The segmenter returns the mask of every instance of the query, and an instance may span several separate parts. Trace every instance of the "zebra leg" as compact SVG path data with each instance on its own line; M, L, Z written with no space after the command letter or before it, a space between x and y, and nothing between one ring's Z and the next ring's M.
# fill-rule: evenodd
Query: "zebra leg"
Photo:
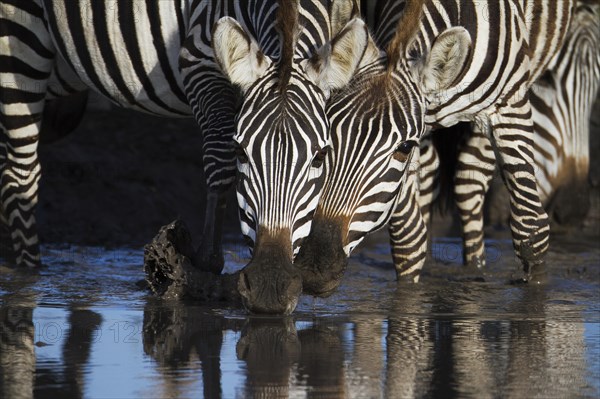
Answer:
M226 99L234 96L230 89L231 97L224 96L218 103L220 107L219 118L213 119L214 112L210 118L198 118L204 135L203 156L204 171L208 189L202 238L193 260L195 266L201 270L219 274L223 271L224 259L222 247L222 228L226 205L227 194L235 182L235 153L233 149L234 115L234 106L228 103Z
M203 43L203 28L198 26L192 29L181 50L179 62L185 91L204 138L203 153L204 173L208 189L202 240L194 257L194 265L201 270L220 274L224 266L224 260L222 248L222 228L227 194L236 181L236 161L233 137L235 130L235 113L237 106L239 93L225 78L212 57L203 53L204 49L197 48L198 43Z
M0 205L0 225L7 225L7 220L4 214L2 207Z
M418 200L418 170L409 170L404 173L408 173L407 179L399 195L395 209L389 224L389 231L392 249L392 253L398 281L418 282L420 276L420 272L425 262L427 253L427 228L421 211L421 207Z
M498 108L498 112L490 116L493 132L493 144L510 197L511 213L510 225L516 254L523 264L523 276L522 281L536 281L545 274L543 258L549 244L549 220L540 200L538 186L534 171L534 163L532 147L533 127L531 105L527 96L513 103L509 103Z
M54 64L55 54L54 48L43 22L43 9L30 5L22 10L11 4L0 4L0 12L4 15L28 15L28 18L16 18L9 22L0 20L2 35L0 42L0 52L2 59L0 87L0 204L10 231L13 251L18 266L40 266L40 251L35 219L39 180L41 172L37 151L47 85Z
M483 211L484 200L496 167L495 155L489 139L482 131L479 125L473 124L472 133L461 149L455 177L455 199L461 222L463 241L463 262L465 266L477 270L485 266L484 242L483 226L484 228Z
M12 252L12 240L8 228L7 221L3 213L2 206L0 206L0 265L3 260L6 261L11 260L15 259Z
M426 135L420 142L420 161L418 197L424 222L426 226L431 226L431 219L432 207L439 194L439 176L438 172L439 166L439 155L431 140L431 136Z
M40 252L35 217L35 211L38 198L38 188L41 171L37 151L44 101L44 94L29 91L32 86L20 86L24 89L7 89L22 93L13 93L15 97L25 99L11 104L12 100L3 96L0 106L0 202L6 223L10 232L13 253L16 258L15 262L17 266L35 267L40 265ZM23 118L18 109L21 101L28 103L26 110L31 113ZM27 101L31 97L40 99L40 101Z
M222 247L222 228L224 213L226 206L226 197L227 191L214 190L209 188L207 195L207 201L202 239L194 258L194 265L201 270L219 274L222 272L224 265L224 259ZM208 183L210 188L210 180Z

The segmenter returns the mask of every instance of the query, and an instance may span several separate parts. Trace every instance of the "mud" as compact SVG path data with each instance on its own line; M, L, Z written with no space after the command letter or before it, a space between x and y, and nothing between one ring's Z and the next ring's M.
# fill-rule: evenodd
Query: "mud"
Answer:
M226 302L232 305L241 306L241 298L238 292L237 285L239 273L217 275L213 273L199 270L194 266L192 259L194 251L190 234L188 229L184 222L177 220L170 224L162 227L156 237L144 247L144 265L145 279L152 292L163 299L192 299L204 302Z

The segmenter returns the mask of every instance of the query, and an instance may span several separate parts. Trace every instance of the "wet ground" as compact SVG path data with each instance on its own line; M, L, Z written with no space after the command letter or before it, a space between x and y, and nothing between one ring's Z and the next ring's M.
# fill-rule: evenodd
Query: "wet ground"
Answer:
M289 318L248 317L244 311L223 306L157 300L137 285L142 278L142 250L108 250L98 247L44 246L47 267L38 275L22 275L3 269L0 275L0 398L85 398L264 397L477 397L552 398L600 396L600 250L594 237L564 237L554 240L548 259L550 281L544 286L515 286L508 283L517 266L508 239L488 240L489 265L485 282L462 281L455 277L460 268L460 246L456 239L436 239L421 284L396 287L387 245L380 234L354 256L339 292L326 300L303 297L296 312ZM229 238L226 260L229 273L246 262L246 249Z

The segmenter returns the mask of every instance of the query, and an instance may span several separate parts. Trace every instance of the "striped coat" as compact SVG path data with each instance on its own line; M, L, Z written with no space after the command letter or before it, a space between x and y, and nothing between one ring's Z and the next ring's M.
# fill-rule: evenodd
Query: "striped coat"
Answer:
M290 263L303 235L307 236L323 178L322 160L329 140L329 128L324 105L331 91L343 87L351 78L366 46L366 29L363 22L344 17L353 10L353 0L307 0L285 1L190 0L115 2L108 0L38 0L33 1L5 0L0 1L0 85L0 213L9 225L17 265L38 266L40 261L34 213L41 170L36 153L46 98L91 88L120 106L167 117L194 117L204 138L203 158L206 179L209 189L203 239L194 261L200 268L220 273L223 266L220 230L227 189L233 186L237 173L241 176L237 188L243 233L254 247L254 258L262 266L249 268L243 280L246 304L260 311L290 312L294 307L301 287ZM267 275L271 267L276 269L271 275L289 294L282 303L275 290L261 290L262 268ZM262 252L261 245L271 248Z
M524 280L532 279L548 246L548 221L539 197L534 176L532 144L533 124L528 93L530 87L548 67L564 40L574 6L573 1L505 0L496 2L460 1L415 1L389 0L380 2L378 29L353 82L330 101L329 112L332 128L332 152L326 166L330 168L313 225L315 244L311 249L311 235L301 249L297 262L305 277L304 288L317 294L328 294L337 284L345 266L345 259L368 233L389 224L394 258L399 278L417 282L426 254L426 228L417 199L418 143L427 127L452 126L462 121L471 122L476 130L489 136L511 195L511 226L516 253L524 264ZM477 221L483 193L460 192L460 199L470 211L463 214L468 263L477 264L481 259L480 246L482 230ZM458 161L479 166L476 175L470 177L470 183L480 184L479 172L495 168L487 159L468 157ZM325 237L331 237L333 262L317 256L318 244Z

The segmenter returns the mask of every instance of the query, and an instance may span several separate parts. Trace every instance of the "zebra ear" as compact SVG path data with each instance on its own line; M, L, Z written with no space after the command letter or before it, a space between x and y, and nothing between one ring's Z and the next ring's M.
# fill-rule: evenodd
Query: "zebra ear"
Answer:
M212 39L212 45L216 61L223 72L233 84L239 85L244 92L251 87L254 82L264 75L271 63L270 59L262 53L256 40L234 19L230 17L224 17L218 20L213 28Z
M338 89L347 85L353 76L364 54L368 44L369 35L366 25L361 19L356 18L348 22L342 30L335 36L331 42L319 49L311 59L305 61L305 69L310 79L328 96L332 90Z
M332 1L330 14L332 35L335 35L340 32L351 19L359 16L359 7L356 0L335 0Z
M436 39L421 71L421 81L425 94L430 94L450 88L462 71L469 55L472 41L469 33L463 27L454 27L446 30L439 35Z

